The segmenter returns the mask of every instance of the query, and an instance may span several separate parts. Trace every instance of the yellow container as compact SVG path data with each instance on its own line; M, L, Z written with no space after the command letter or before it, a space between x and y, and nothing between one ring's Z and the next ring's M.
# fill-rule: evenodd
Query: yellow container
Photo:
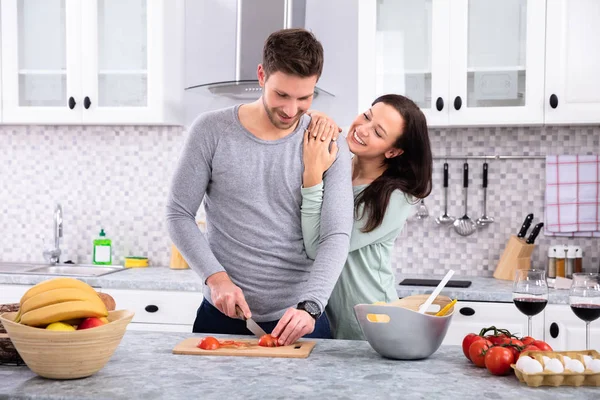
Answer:
M148 267L148 258L144 257L125 257L125 262L124 264L125 268L137 268Z

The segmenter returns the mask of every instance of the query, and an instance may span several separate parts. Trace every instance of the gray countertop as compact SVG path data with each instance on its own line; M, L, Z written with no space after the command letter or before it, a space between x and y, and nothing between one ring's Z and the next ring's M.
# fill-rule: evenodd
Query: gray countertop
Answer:
M60 399L174 399L185 398L220 399L323 398L380 399L399 398L422 399L550 399L598 399L598 387L550 387L530 388L519 382L514 375L498 377L469 364L459 346L443 346L427 360L403 361L383 359L364 341L319 340L311 355L306 359L201 356L174 355L170 352L176 344L192 334L127 331L115 354L102 370L89 378L67 381L48 380L38 377L26 367L0 365L0 399L10 398L31 399L43 398Z
M97 278L80 278L95 287L118 289L193 291L202 291L202 282L198 275L190 269L184 270L175 270L165 267L150 267L129 269ZM452 280L470 280L473 284L468 288L445 288L441 294L464 301L479 301L512 302L512 281L498 280L492 277L459 276L455 275ZM0 274L0 284L24 284L31 285L50 278L50 276L36 275ZM403 297L414 294L427 294L433 291L434 287L410 286L403 286L397 285L397 290L399 297ZM568 290L558 290L550 289L549 304L568 304ZM412 278L442 279L444 275L436 276L401 275L398 279Z

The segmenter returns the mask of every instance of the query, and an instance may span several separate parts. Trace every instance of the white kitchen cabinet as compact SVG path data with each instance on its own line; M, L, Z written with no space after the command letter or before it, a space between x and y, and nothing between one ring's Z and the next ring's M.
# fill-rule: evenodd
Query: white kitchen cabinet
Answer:
M2 22L2 86L4 123L75 124L175 124L182 122L183 58L183 0L3 0L1 4Z
M358 22L359 26L358 58L359 62L358 110L367 109L374 98L385 93L400 93L412 98L423 110L430 126L445 126L531 124L543 124L545 0L368 0L359 2Z
M521 336L527 335L527 317L516 309L513 303L481 302L458 301L455 305L455 309L450 326L443 342L444 345L461 345L465 336L470 333L474 333L478 334L482 328L487 327L494 326L508 330L512 333ZM540 313L532 318L532 336L537 339L543 339L544 329L544 313Z
M545 314L545 334L546 340L552 347L556 351L564 351L585 350L586 346L585 326L585 322L575 316L569 305L563 305L551 304L546 307ZM597 320L590 323L590 343L591 349L600 350L600 321Z
M115 300L117 309L127 309L135 312L132 322L128 325L127 330L141 330L183 332L191 333L197 310L204 298L201 292L166 291L144 290L116 289L96 288L97 291L111 295ZM0 304L18 303L22 295L33 285L0 285Z
M547 0L546 59L545 94L545 123L550 124L587 124L600 122L600 51L600 23L600 2L596 0Z

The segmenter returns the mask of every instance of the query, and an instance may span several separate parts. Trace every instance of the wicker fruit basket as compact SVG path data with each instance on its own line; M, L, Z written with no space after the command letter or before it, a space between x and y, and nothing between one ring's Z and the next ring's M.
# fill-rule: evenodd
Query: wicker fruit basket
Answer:
M516 367L516 363L510 366L515 370L515 373L520 382L525 382L529 387L550 386L600 386L600 373L585 369L583 373L577 373L566 370L562 373L556 373L544 370L543 372L530 374L522 371ZM563 357L565 356L581 361L585 367L584 356L590 356L595 359L600 359L600 352L593 350L587 350L583 351L565 351L561 352L553 351L528 351L523 353L522 356L529 356L537 360L544 366L543 357L556 358L564 365L565 363Z
M1 321L0 322L0 364L13 364L20 365L24 363L9 337ZM0 314L7 312L13 312L18 311L19 307L19 303L12 304L0 304Z

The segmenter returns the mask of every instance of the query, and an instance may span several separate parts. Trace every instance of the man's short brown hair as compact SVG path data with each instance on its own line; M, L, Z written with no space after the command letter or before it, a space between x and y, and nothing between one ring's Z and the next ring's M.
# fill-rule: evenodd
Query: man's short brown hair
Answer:
M284 29L271 33L266 41L263 50L263 58L262 63L267 79L270 74L280 71L284 73L301 77L308 77L317 76L318 79L322 72L324 58L323 53L323 48L321 44L312 33L304 29Z

